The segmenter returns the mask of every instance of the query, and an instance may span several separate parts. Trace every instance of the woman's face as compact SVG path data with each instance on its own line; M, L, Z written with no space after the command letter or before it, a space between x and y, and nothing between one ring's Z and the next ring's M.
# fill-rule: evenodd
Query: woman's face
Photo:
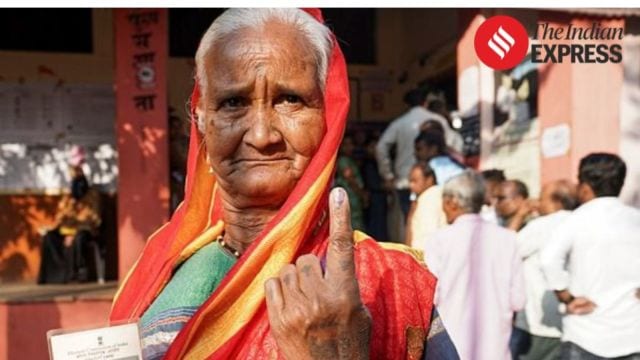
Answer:
M279 206L284 202L305 170L318 147L325 132L323 97L316 73L316 67L312 49L307 40L291 27L277 22L270 22L261 30L242 30L226 37L216 43L208 55L204 65L208 77L199 109L205 121L205 139L212 167L221 187L236 206Z

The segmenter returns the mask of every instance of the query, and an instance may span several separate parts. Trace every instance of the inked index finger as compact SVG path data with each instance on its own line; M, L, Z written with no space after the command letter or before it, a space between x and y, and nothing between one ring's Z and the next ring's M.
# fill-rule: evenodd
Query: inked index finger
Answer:
M330 222L330 227L329 242L327 252L327 265L325 274L325 278L331 280L342 280L355 278L353 231L351 225L349 201L345 190L341 188L336 188L331 191L329 208Z

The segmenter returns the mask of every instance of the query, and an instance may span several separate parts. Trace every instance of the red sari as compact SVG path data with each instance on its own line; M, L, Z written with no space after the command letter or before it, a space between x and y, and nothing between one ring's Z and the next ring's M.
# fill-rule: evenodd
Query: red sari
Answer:
M278 213L232 268L218 287L180 331L166 354L166 359L276 359L281 357L270 331L262 285L269 277L275 277L284 264L294 263L298 256L309 253L324 257L328 238L327 203L338 149L344 132L349 104L348 80L343 55L334 37L324 96L327 132L304 174ZM368 307L373 319L370 353L372 358L390 359L421 358L429 327L436 281L413 251L401 245L380 245L363 233L356 232L354 236L356 269L363 303ZM224 228L215 177L208 173L204 150L201 146L202 136L192 121L185 199L168 223L151 236L139 259L123 282L114 302L111 315L111 321L130 320L141 317L171 278L174 270L187 258L221 234ZM192 111L200 98L197 85L192 96ZM319 21L323 22L320 10L305 10Z

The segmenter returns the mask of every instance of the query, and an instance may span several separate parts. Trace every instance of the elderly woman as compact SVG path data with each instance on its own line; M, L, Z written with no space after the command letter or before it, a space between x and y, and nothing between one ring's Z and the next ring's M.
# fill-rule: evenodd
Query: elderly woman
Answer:
M115 300L111 317L112 321L140 319L145 359L257 359L420 358L429 354L444 359L455 352L433 308L434 277L406 248L384 249L364 234L351 231L348 200L343 189L338 188L329 193L338 149L345 126L349 97L344 59L334 37L324 25L319 11L290 9L231 9L216 19L202 39L196 55L197 82L192 99L194 118L189 155L186 198L169 223L152 235L139 260L125 280Z

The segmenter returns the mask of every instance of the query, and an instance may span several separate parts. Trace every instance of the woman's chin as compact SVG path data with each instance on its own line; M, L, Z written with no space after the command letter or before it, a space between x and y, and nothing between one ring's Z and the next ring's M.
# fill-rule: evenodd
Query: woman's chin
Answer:
M266 178L251 181L247 179L231 185L234 187L233 193L237 194L236 201L241 201L248 206L280 206L287 198L295 186L295 182L281 178L270 179Z

